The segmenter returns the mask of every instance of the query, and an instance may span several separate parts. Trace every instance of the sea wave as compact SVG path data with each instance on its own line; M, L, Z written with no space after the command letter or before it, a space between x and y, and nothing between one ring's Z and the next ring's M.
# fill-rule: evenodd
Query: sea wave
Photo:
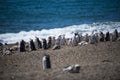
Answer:
M32 30L27 32L28 31L23 31L16 33L12 33L0 34L0 42L5 43L13 43L18 42L22 39L28 42L30 38L34 40L36 38L34 37L39 37L40 39L45 38L49 37L47 36L52 36L59 37L57 36L65 34L66 38L68 38L72 37L73 33L77 32L81 32L83 35L87 33L90 34L92 34L90 33L94 30L97 30L99 33L99 31L103 31L105 33L107 31L113 32L113 30L117 29L120 33L120 22L102 22L100 23L84 24L79 25L75 25L69 26L62 28L47 29L39 30L34 30L36 31Z

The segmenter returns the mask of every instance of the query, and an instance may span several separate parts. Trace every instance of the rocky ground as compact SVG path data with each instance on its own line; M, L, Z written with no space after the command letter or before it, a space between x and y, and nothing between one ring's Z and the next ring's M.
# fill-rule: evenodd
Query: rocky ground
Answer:
M69 47L71 46L62 46L62 48L58 50L51 50L53 49L45 50L40 50L34 51L28 52L30 51L22 52L15 51L12 55L4 55L0 54L0 80L120 80L120 41L115 41L117 42L101 42L97 44L90 44L83 46ZM43 70L42 65L42 58L45 53L48 53L50 56L51 64L52 68L51 69ZM80 73L71 73L63 72L63 69L65 66L72 65L74 64L79 64L80 66Z

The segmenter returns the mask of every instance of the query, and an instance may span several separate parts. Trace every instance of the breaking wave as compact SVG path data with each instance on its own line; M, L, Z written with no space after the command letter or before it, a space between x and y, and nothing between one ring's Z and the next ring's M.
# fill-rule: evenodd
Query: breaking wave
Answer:
M27 32L28 31L22 31L18 33L12 33L0 34L0 42L5 43L14 43L20 41L22 39L28 42L30 38L33 39L35 39L35 36L41 38L39 39L46 38L49 36L53 36L57 37L57 36L65 34L66 37L68 38L72 37L73 33L77 32L81 32L84 36L85 33L92 34L90 33L94 30L97 30L98 32L101 31L105 32L108 31L113 32L114 29L117 29L120 33L120 22L104 22L102 23L97 23L87 24L75 25L69 26L62 28L47 29L39 30L34 30L36 31L32 30Z

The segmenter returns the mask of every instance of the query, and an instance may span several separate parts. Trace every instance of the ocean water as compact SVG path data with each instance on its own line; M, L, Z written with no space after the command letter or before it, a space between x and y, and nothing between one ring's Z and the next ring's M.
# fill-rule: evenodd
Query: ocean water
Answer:
M49 36L56 36L64 34L67 36L65 37L71 37L72 33L76 32L87 33L91 33L93 29L94 30L96 29L99 31L108 31L112 32L114 29L118 29L119 32L120 30L120 0L0 0L0 42L7 43L13 43L21 40L22 39L26 40L24 41L29 41L29 37L30 38L34 39L35 37L36 36L40 38L46 38Z

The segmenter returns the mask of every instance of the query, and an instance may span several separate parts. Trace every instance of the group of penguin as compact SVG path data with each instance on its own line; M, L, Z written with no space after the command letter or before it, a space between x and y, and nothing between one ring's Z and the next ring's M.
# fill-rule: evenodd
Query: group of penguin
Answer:
M99 42L98 41L102 42L107 41L116 41L119 36L119 34L116 28L113 33L106 32L106 33L105 35L102 31L99 33L93 33L95 32L94 30L90 36L87 35L83 36L85 39L84 39L87 43L88 41L92 44ZM44 39L43 38L41 42L37 36L34 43L33 39L30 39L28 46L29 46L29 50L32 51L39 49L45 49L43 50L51 48L53 45L52 41L53 43L52 37L48 37L48 40ZM69 40L68 42L69 44L77 45L81 40L82 42L82 37L80 37L81 36L77 33L75 33L74 38L71 39L71 43ZM26 44L24 40L21 40L19 46L19 48L20 52L24 52L26 48ZM61 40L63 39L61 38L60 39L56 39L57 45L57 47L59 42L59 46L64 42L65 44L65 41L67 44L67 41L65 39L65 38L63 38L65 40ZM54 42L55 44L55 39Z
M29 43L28 47L29 45L29 50L32 51L36 50L37 49L47 49L51 47L51 37L48 38L48 43L46 39L43 39L42 43L37 36L34 43L33 39L30 39ZM26 49L25 50L26 46L26 42L23 40L21 40L19 46L19 50L20 52L24 52Z

